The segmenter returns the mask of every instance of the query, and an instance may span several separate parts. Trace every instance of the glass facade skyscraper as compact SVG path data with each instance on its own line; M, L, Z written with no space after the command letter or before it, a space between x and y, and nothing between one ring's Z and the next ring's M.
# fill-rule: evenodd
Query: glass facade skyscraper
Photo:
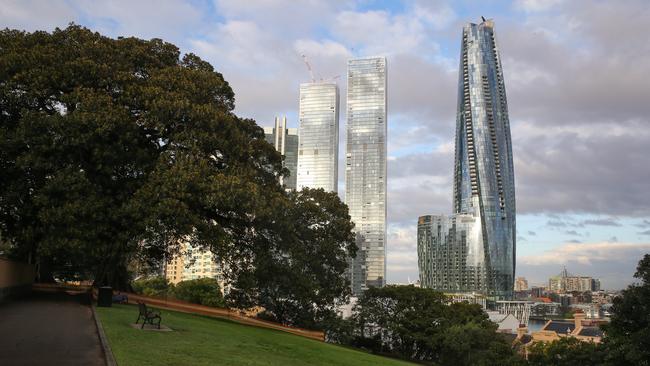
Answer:
M314 188L322 188L326 191L338 192L339 107L339 90L336 83L320 82L300 84L298 164L297 175L297 189L299 190L305 187Z
M507 298L511 296L514 282L515 264L515 193L511 138L504 81L498 47L496 42L493 21L487 20L479 24L468 24L463 29L459 73L453 203L454 213L451 217L443 216L420 216L418 231L418 247L421 282L426 286L446 291L479 292L494 298Z
M280 183L285 185L286 189L296 189L297 175L298 141L297 129L293 128L287 128L287 122L286 117L280 118L276 116L274 127L264 127L265 137L266 141L273 145L277 151L281 153L284 157L283 165L289 170L290 175L281 179Z
M358 250L357 257L351 260L349 271L353 294L358 295L369 287L382 287L385 283L386 261L386 172L387 151L386 147L387 125L387 86L386 59L382 57L374 57L348 60L347 121L346 184L346 194L345 199L350 211L351 218L355 225Z

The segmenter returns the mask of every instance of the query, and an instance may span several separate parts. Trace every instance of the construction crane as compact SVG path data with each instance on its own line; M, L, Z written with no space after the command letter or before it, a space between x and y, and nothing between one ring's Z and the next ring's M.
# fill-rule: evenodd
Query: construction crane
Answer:
M313 83L317 82L317 81L310 63L309 62L306 55L302 54L301 56L310 74L311 80L312 84ZM335 82L340 78L340 75L336 75L336 76L325 79L319 75L318 82Z
M310 74L312 83L316 81L314 75L312 68L308 60L307 61L307 56L304 54L302 54L303 61L305 64Z

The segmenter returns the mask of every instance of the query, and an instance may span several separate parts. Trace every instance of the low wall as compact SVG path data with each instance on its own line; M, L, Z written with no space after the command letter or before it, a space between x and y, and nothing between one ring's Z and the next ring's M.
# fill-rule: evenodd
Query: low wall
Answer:
M217 308L194 304L182 301L165 299L150 297L129 293L122 293L128 295L128 302L132 304L139 302L143 302L154 307L182 312L196 314L206 315L214 317L229 319L236 322L257 327L279 330L315 340L324 341L324 332L320 331L315 331L299 328L287 326L277 323L262 320L242 315L239 311L223 308Z
M12 261L4 258L0 258L0 302L2 302L22 295L30 292L35 275L35 271L34 266L30 264Z

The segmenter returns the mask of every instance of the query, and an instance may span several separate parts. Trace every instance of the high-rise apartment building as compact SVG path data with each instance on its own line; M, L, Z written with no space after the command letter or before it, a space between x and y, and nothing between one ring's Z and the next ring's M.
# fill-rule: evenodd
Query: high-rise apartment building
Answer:
M223 293L224 290L224 282L222 266L210 251L194 247L188 243L181 243L180 249L180 253L167 261L165 268L165 277L171 284L176 284L182 281L191 280L202 278L213 278L218 281Z
M560 293L567 292L577 292L600 291L600 281L591 277L585 276L577 276L569 274L565 267L559 275L549 278L549 282L548 289L551 291Z
M339 107L339 90L336 83L320 82L313 82L300 84L298 164L297 175L297 189L299 190L305 187L312 188L322 188L326 191L337 192L338 188Z
M289 170L290 176L282 178L280 183L285 185L286 189L296 189L297 175L298 141L297 129L293 128L287 128L287 122L286 117L282 118L276 117L274 127L264 127L265 137L266 141L272 144L278 152L280 152L284 156L283 166Z
M443 282L447 288L483 293L492 298L511 298L513 289L515 268L515 201L514 178L510 130L503 73L492 20L485 20L479 24L469 24L463 27L459 73L453 203L454 215L450 217L440 216L439 221L449 220L447 237L456 238L460 235L454 222L459 214L463 217L471 216L475 221L470 235L459 240L447 240L442 236L432 243L418 237L418 245L432 245L436 247L418 251L434 253L432 258L418 258L421 276L432 278L432 288ZM450 262L460 264L445 274L437 269Z
M356 58L348 61L347 89L347 143L345 176L346 186L345 199L350 211L351 218L355 225L358 249L357 257L352 260L349 271L353 294L359 295L368 287L380 287L385 284L386 262L386 205L387 151L386 146L387 138L387 74L385 57Z

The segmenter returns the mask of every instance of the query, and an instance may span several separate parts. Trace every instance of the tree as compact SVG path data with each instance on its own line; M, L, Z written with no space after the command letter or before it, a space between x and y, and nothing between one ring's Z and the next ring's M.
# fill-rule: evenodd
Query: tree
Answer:
M181 57L177 47L158 39L147 41L134 38L111 39L72 24L62 31L29 33L6 29L0 33L0 232L11 245L11 255L38 264L41 280L52 279L52 270L58 270L57 276L94 278L95 283L125 287L128 280L126 269L130 258L155 263L178 252L180 241L186 241L228 257L236 245L254 245L255 227L270 226L269 203L288 200L276 179L287 172L281 165L281 157L264 139L263 131L252 120L242 120L233 114L234 94L226 81L206 62L191 53Z
M650 365L650 254L646 254L639 262L634 277L640 280L640 284L633 284L623 291L621 296L615 298L611 310L611 322L603 327L605 334L604 345L607 351L607 359L611 365Z
M176 299L212 307L224 307L225 303L221 291L218 281L212 278L201 278L199 279L181 281L174 286L172 293Z
M264 317L286 324L310 328L319 328L322 321L334 314L337 305L346 301L349 294L349 282L345 274L349 257L356 253L352 223L346 207L335 192L326 192L322 189L304 189L288 194L289 202L277 202L270 208L275 220L273 230L258 230L257 245L250 248L251 252L239 259L238 273L234 277L238 279L229 295L232 303L239 307L260 306L265 309Z
M601 346L595 343L582 341L574 337L564 337L551 342L537 342L528 347L528 361L530 366L544 366L548 365L559 366L564 366L587 365L591 366L604 365L604 361L606 353Z
M391 354L403 358L422 362L445 365L464 365L521 364L521 359L514 354L510 346L496 331L496 325L490 321L479 305L464 303L447 304L447 298L441 293L428 289L417 288L413 286L387 286L383 288L370 288L363 295L355 307L352 320L354 324L354 345L369 349L373 352ZM338 335L337 339L346 339Z
M95 284L128 289L130 267L156 268L167 259L179 253L182 242L213 253L224 266L226 280L235 287L230 302L241 307L264 306L273 318L288 324L312 326L332 313L337 302L346 300L348 289L344 274L346 259L356 253L347 207L332 193L314 190L288 194L277 181L289 171L282 167L282 157L264 138L264 131L251 120L238 118L234 113L234 94L228 83L211 65L192 54L181 56L177 47L158 39L146 41L134 38L111 39L73 24L62 31L29 33L6 29L0 33L0 230L3 239L9 242L11 255L38 264L41 280L68 278L94 279Z

